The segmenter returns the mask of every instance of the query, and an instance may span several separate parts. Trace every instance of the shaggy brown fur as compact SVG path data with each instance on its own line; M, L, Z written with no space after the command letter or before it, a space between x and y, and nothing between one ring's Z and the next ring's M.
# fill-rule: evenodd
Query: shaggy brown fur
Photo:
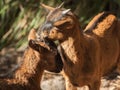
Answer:
M120 45L120 19L117 20L117 25L116 28L118 32L117 32L118 38L119 38L119 45ZM120 73L120 58L119 58L119 62L118 62L117 70L116 71ZM119 48L119 51L120 51L120 48ZM120 57L120 54L119 57ZM119 46L120 47L120 46Z
M62 62L58 60L60 60L60 56L58 54L56 49L51 51L50 46L47 45L42 42L35 41L36 37L35 34L36 36L35 30L31 30L28 38L29 42L29 46L25 51L23 58L23 63L19 69L18 67L18 69L15 73L14 77L9 79L10 78L4 79L0 79L0 90L41 90L40 87L40 83L42 75L44 70L46 70L54 72L60 72L62 68Z
M116 28L117 19L114 15L110 14L101 14L94 18L98 18L98 19L102 16L101 15L106 15L102 17L102 20L98 20L93 19L94 21L98 23L94 25L88 25L88 27L93 30L89 30L92 34L93 35L85 33L80 30L79 23L78 19L75 16L72 12L65 11L59 8L56 8L50 12L47 17L45 23L42 28L43 32L41 35L43 35L44 38L48 38L54 40L58 40L60 43L59 52L60 50L61 55L64 65L64 73L68 82L72 83L74 86L78 86L79 87L85 85L89 86L89 90L99 90L100 86L100 81L102 76L106 75L116 68L118 62L120 50L119 52L119 40L117 34L118 32ZM51 21L52 23L50 27L47 25L49 22L49 25ZM69 87L66 89L71 90ZM73 90L76 89L73 87L74 88Z

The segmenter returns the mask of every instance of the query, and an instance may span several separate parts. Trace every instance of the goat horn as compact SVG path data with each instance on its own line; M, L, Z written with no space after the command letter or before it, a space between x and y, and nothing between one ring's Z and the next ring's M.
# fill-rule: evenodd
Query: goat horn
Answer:
M71 9L66 9L68 10L65 10L61 13L64 15L68 13Z
M46 5L42 3L39 4L48 11L50 11L54 10L54 8Z
M56 8L61 8L64 4L64 2L63 2Z

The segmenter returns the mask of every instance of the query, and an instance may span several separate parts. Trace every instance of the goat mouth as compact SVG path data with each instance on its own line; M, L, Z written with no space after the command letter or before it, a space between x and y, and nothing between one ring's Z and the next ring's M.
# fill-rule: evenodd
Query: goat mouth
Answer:
M55 51L53 50L57 51L57 47L55 43L53 43L55 42L48 38L37 38L37 41L43 42L47 47L49 47L50 52L51 51Z

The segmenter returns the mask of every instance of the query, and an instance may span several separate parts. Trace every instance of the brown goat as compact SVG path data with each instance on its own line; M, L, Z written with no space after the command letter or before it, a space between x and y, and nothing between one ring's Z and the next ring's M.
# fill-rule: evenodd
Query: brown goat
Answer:
M23 62L21 66L16 71L13 77L12 78L0 79L0 90L41 90L40 87L40 83L42 75L44 70L48 70L49 71L58 73L59 72L62 70L62 60L60 58L59 54L57 53L57 49L53 48L47 45L42 42L34 40L36 39L36 34L35 30L31 30L28 38L29 42L29 46L25 51L23 58Z
M97 20L94 19L95 24L88 25L87 29L88 29L90 33L84 32L83 32L79 26L79 22L78 20L72 12L70 12L70 9L64 10L59 7L52 9L47 6L47 7L44 5L42 6L50 11L46 18L46 20L42 27L42 34L41 32L42 37L51 39L52 40L58 40L60 44L59 49L63 62L63 68L66 80L67 82L68 80L67 90L75 90L77 89L73 87L73 89L69 88L69 83L71 83L75 86L81 87L82 86L87 85L89 88L89 90L98 90L100 89L101 77L108 74L116 68L119 58L120 54L119 47L120 49L119 43L118 34L117 36L118 31L116 28L117 19L113 14L103 13L97 16L98 20L96 19Z

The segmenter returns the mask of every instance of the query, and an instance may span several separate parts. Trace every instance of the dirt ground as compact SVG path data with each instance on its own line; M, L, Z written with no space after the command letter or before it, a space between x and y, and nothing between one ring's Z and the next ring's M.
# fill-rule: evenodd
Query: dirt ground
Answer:
M0 52L0 75L1 77L9 73L12 73L9 71L11 71L19 65L21 64L22 60L21 58L25 49L26 48L24 48L17 50L13 49L15 48L8 47L10 48L5 48L1 51ZM64 79L61 74L50 73L50 72L45 71L44 75L43 76L41 86L42 90L65 90L65 84ZM120 90L120 76L118 75L117 77L113 79L109 79L109 80L105 78L102 78L101 83L102 81L101 88L100 90ZM78 90L87 90L89 89L85 86L86 87L78 88ZM114 75L113 73L112 75Z

